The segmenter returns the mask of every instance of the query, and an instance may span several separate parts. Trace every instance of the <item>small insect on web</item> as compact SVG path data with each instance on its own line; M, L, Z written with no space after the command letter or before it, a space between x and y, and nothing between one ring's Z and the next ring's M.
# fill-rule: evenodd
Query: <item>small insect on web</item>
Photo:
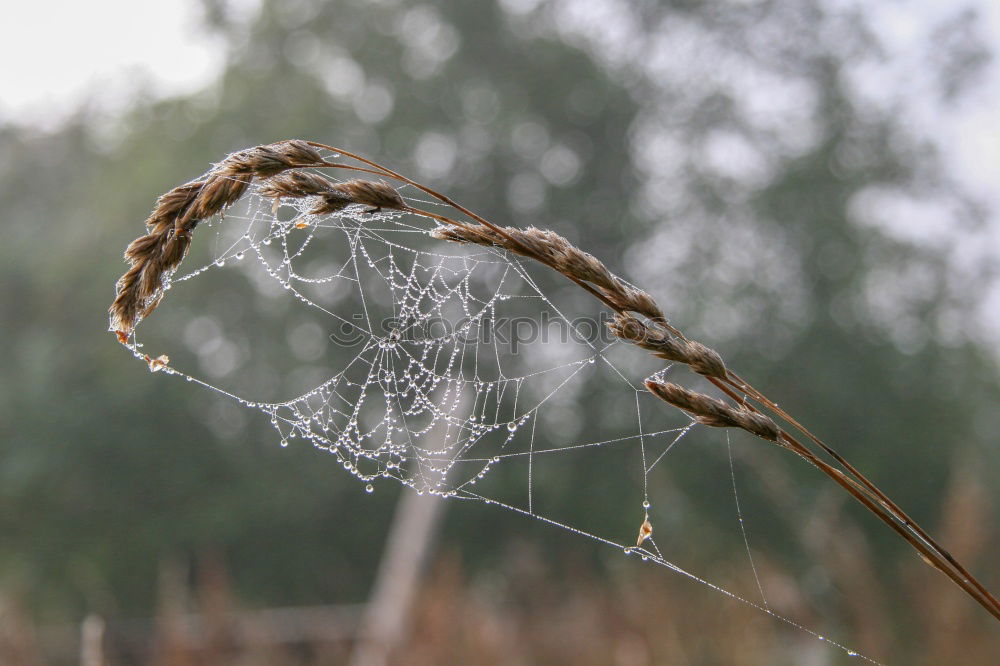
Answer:
M146 224L148 232L127 248L130 270L120 279L110 325L121 341L152 370L185 378L267 416L283 446L299 440L330 454L371 493L382 480L393 480L424 493L482 502L534 518L660 564L808 632L767 608L731 594L667 560L654 538L654 524L663 509L651 504L649 480L695 425L741 429L796 453L854 492L882 497L866 480L848 482L752 405L750 399L785 418L780 409L726 368L719 355L673 329L651 296L613 275L601 262L550 231L495 226L441 194L359 156L306 142L290 141L233 153L200 178L163 195ZM555 269L613 312L608 322L579 319L574 299L551 300L552 285L524 259ZM224 211L213 254L193 271L177 273L197 226ZM735 401L735 405L668 383L662 361L685 364ZM165 325L184 328L140 341L135 328L172 288L176 317L158 316ZM591 493L574 474L573 460L584 455L599 458L603 486L617 490L620 501ZM222 274L226 293L206 312L202 294L190 288L205 273ZM251 320L235 301L264 301L280 314ZM636 345L659 357L658 371L641 381L647 357L627 352ZM582 414L576 406L599 391L602 414ZM637 539L635 522L624 520L630 502L643 503ZM569 505L550 487L583 490ZM870 509L886 521L897 520L894 505ZM337 180L330 175L343 172L366 179ZM662 409L666 401L681 411Z

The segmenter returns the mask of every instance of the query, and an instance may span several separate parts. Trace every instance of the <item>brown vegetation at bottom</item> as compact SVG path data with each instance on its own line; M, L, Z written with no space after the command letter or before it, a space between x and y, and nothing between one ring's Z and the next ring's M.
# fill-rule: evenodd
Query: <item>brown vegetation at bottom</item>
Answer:
M639 665L861 663L806 633L665 570L627 558L610 576L600 577L582 561L552 563L527 542L510 545L500 568L477 576L469 575L455 550L441 554L426 577L401 647L391 656L390 663L411 666L446 664L506 665L510 664ZM362 608L348 605L291 609L243 610L233 598L224 562L211 552L199 560L197 582L192 590L183 571L167 561L162 568L158 612L150 622L110 621L106 628L92 616L80 627L37 627L10 594L0 599L0 663L9 666L209 666L323 666L348 663ZM896 569L908 607L892 608L886 601L900 596L864 534L840 513L841 503L832 497L809 514L793 516L802 541L833 590L823 596L823 607L763 554L755 552L757 568L772 609L884 663L985 665L995 663L1000 641L989 618L967 599L953 595L946 577L929 578L923 562L907 559ZM939 522L941 533L969 563L984 565L996 549L996 534L983 528L991 524L991 496L967 465L957 467ZM755 601L756 589L744 558L711 567L713 582Z

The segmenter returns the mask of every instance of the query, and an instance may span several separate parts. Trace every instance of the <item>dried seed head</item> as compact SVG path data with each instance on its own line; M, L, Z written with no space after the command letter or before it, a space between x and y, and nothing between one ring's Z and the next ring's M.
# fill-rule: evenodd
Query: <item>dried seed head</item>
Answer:
M181 185L160 196L146 223L147 233L130 244L124 256L131 266L117 282L115 300L109 310L111 330L127 337L141 318L149 314L157 305L162 295L165 281L183 259L190 246L191 232L201 220L216 214L239 199L253 179L271 176L293 167L318 166L325 163L319 153L303 141L286 141L233 153L200 178Z
M727 374L726 368L722 358L717 352L698 342L694 341L687 341L688 353L688 360L687 362L694 371L702 375L722 379L726 378Z
M743 429L757 436L770 441L777 441L781 431L770 418L741 406L733 407L722 401L701 393L691 391L673 383L648 380L644 384L657 397L689 413L697 422L714 427L735 427Z
M696 372L703 375L723 379L727 376L724 362L718 353L698 342L674 338L656 322L646 323L631 315L618 313L608 325L612 333L618 337L652 352L657 356L666 360L680 362L688 365Z
M317 150L308 144L308 142L301 140L289 140L272 145L279 146L283 153L285 159L289 161L291 166L314 166L324 162L322 157Z
M567 245L561 264L566 271L580 279L606 289L613 289L615 285L615 278L600 261L593 256L574 247Z
M239 174L228 177L213 177L206 182L199 192L189 208L188 215L193 218L191 227L197 224L198 220L208 218L236 201L241 197L252 178L251 174Z
M621 294L619 301L622 310L631 311L641 314L653 320L664 320L665 318L662 311L651 296L647 293L629 286L622 285Z
M618 313L608 324L609 329L615 336L652 352L656 356L665 360L688 364L690 360L690 350L687 341L672 337L668 332L655 325L650 325L629 314L622 314Z
M526 229L515 229L507 231L513 242L512 246L508 248L518 254L531 257L546 264L552 265L553 252L550 246L551 242L548 233L533 227Z
M173 226L175 221L184 215L197 195L208 181L204 179L199 179L179 186L161 195L157 200L155 208L146 221L146 225L149 230L162 224Z
M547 265L576 281L592 284L604 298L618 310L636 312L654 320L665 320L663 313L649 294L633 287L616 277L595 257L578 249L563 237L551 231L534 228L520 229L510 227L502 228L500 233L481 225L469 225L465 228L449 230L439 229L434 232L435 237L456 242L498 246L519 255L527 256Z
M663 339L656 332L632 315L616 313L607 325L610 331L617 337L648 349L653 349L656 343Z
M776 442L781 435L781 431L772 419L758 412L754 412L744 408L740 408L741 416L741 420L740 427L763 439Z
M653 394L665 401L689 413L700 420L704 418L713 422L707 425L734 426L737 424L729 416L732 408L722 401L701 393L695 392L670 382L660 382L652 380L646 380L645 385Z
M371 206L379 210L383 209L400 210L405 208L405 204L399 193L387 183L362 180L351 180L345 183L334 185L333 188L343 194L353 203Z
M261 191L262 195L277 199L284 197L299 198L314 196L319 198L318 203L308 212L312 214L326 214L339 211L352 204L371 206L378 210L385 209L397 210L405 208L405 204L398 192L386 183L354 179L344 183L336 183L320 175L302 171L291 171L268 178Z
M290 168L319 165L324 161L319 153L305 142L298 140L291 140L268 145L258 146L231 154L214 168L212 172L226 175L247 174L262 178L274 175Z
M465 225L461 226L438 226L430 232L431 236L437 239L460 243L466 243L491 246L505 247L506 240L487 227L480 225Z
M330 192L333 184L330 180L318 174L299 170L293 170L268 178L261 188L261 194L266 197L273 198L287 197L296 198L321 195Z

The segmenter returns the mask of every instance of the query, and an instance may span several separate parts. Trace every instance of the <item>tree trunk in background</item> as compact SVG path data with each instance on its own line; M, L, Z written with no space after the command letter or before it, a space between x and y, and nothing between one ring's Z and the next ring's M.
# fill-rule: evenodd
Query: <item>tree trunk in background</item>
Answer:
M105 666L103 647L105 624L102 618L94 614L88 614L81 624L80 657L80 666Z
M370 601L359 630L357 642L351 657L350 666L385 666L394 649L404 641L407 633L409 612L420 581L424 563L429 552L444 509L445 502L437 496L419 494L408 487L402 494L396 509Z

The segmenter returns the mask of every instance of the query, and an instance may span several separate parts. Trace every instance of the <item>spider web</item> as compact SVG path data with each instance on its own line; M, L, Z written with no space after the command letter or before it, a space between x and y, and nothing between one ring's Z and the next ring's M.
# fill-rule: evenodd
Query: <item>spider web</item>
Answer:
M738 596L668 560L651 533L636 541L636 529L653 528L659 517L652 509L649 479L696 424L648 394L636 372L644 355L604 335L602 323L559 308L542 290L533 267L499 249L456 245L429 237L435 223L410 215L369 211L356 204L334 214L313 215L311 199L283 199L277 204L252 187L242 210L218 223L213 255L198 269L171 278L165 288L193 285L208 271L234 272L274 300L281 293L287 319L299 318L313 336L289 335L284 346L272 336L263 339L271 366L282 364L273 352L282 346L300 370L270 384L270 391L230 367L215 367L212 380L182 369L195 358L149 357L144 347L160 351L170 338L150 343L133 336L126 345L153 370L179 376L267 416L282 446L303 442L330 455L370 493L383 481L395 481L423 493L481 502L542 521L670 569L856 656L872 661L770 610L751 560L760 602ZM581 519L581 506L602 504L599 496L573 500L573 512L555 502L544 486L572 483L572 461L576 455L603 455L605 475L627 488L637 506L609 527L605 521ZM579 396L599 385L607 399L606 430L588 427L585 437L574 409ZM210 337L195 331L189 344L204 358L220 353L222 333ZM411 187L400 189L409 202L431 211L438 205ZM733 474L731 481L738 519L748 556L750 551ZM244 397L246 384L265 394L292 389L291 397ZM182 307L178 317L191 317Z

